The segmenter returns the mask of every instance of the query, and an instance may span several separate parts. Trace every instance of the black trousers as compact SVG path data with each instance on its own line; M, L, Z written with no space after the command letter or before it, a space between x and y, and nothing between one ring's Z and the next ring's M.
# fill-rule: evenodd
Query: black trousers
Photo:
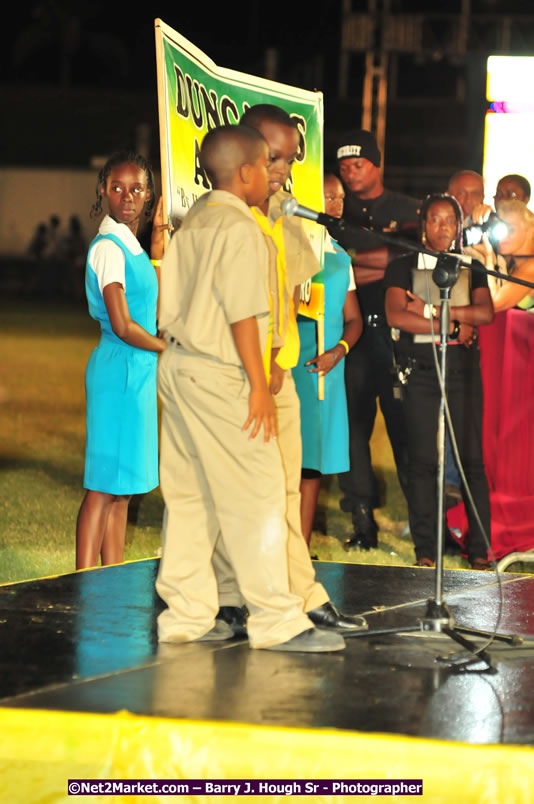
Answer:
M440 394L434 363L418 361L409 377L403 403L408 436L409 472L408 500L410 529L417 559L425 557L436 560L437 502L437 436ZM482 455L482 413L483 397L478 348L467 349L462 346L449 346L448 351L448 373L447 380L448 402L461 460L468 483L483 526L490 538L490 509L489 496ZM487 557L487 547L464 492L470 535L467 547L469 558Z
M376 418L378 397L395 459L398 477L403 491L407 495L407 446L403 411L401 403L393 395L393 345L388 326L366 327L360 339L347 356L345 362L345 378L349 416L350 460L350 471L339 474L339 484L344 496L341 501L342 510L352 512L362 503L375 508L381 504L378 483L372 467L369 443Z

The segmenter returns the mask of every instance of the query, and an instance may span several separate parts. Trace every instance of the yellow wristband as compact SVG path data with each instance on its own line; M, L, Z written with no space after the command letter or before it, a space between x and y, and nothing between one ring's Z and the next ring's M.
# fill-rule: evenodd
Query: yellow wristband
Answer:
M162 260L160 259L151 259L150 261L154 267L160 267L161 265Z
M350 349L350 348L347 342L346 341L341 339L338 343L344 346L345 350L345 352L347 355Z

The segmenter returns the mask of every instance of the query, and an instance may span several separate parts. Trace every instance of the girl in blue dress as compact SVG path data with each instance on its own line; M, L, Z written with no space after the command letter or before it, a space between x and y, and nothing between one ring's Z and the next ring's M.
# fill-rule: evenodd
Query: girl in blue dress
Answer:
M96 566L100 555L103 565L123 561L128 505L131 495L150 491L158 485L157 416L156 378L157 354L165 350L166 342L157 337L156 320L158 284L157 272L136 237L142 214L150 215L154 202L154 182L152 172L143 157L131 152L122 152L111 157L99 173L96 189L97 199L91 215L99 215L105 200L109 210L89 248L86 269L86 290L90 314L101 325L101 340L89 359L86 371L87 429L84 483L86 493L78 515L76 538L76 569ZM159 204L152 234L151 252L155 263L162 255L164 238Z
M349 470L349 439L347 405L344 376L344 358L362 333L362 322L349 255L326 233L325 258L323 275L325 300L325 352L317 354L317 328L314 320L299 315L298 324L301 345L299 363L292 371L301 405L301 420L303 463L301 482L301 521L304 538L309 546L322 474L332 474ZM325 212L334 217L341 217L343 212L344 189L340 181L333 173L324 176ZM324 401L318 399L317 372L322 372L325 377Z

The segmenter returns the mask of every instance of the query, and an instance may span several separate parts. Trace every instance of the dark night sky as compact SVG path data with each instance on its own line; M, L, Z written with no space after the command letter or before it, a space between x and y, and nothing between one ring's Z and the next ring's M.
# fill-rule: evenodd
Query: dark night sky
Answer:
M281 71L288 70L322 50L336 75L339 49L340 1L333 0L312 15L301 3L272 10L253 0L216 4L165 2L145 4L140 12L125 14L125 3L95 1L85 7L65 0L33 2L12 29L13 52L9 47L2 48L1 59L3 82L53 84L59 81L60 72L61 32L75 20L80 22L81 33L70 60L72 67L72 83L76 86L112 86L145 89L155 86L155 66L153 21L157 16L206 52L219 65L249 72L263 71L263 52L268 47L276 47L280 50ZM73 44L77 38L70 33L63 40ZM15 64L17 54L23 54L22 64ZM52 6L60 11L49 13Z
M263 53L267 47L276 47L280 54L280 80L287 80L300 64L319 54L324 58L326 83L336 80L339 59L340 27L342 0L323 0L312 12L310 4L297 0L290 3L261 3L256 0L235 0L222 4L194 1L144 3L136 13L133 6L113 0L95 0L91 3L82 4L67 0L36 0L27 4L9 28L9 40L14 49L6 42L0 51L1 82L58 83L61 41L73 46L72 81L74 85L97 86L108 85L135 88L150 88L155 81L153 19L159 17L207 53L220 65L250 72L262 71ZM527 0L471 0L472 13L533 13L532 4ZM446 7L438 9L434 0L391 0L392 12L459 12L462 0L448 0ZM44 32L51 35L46 47L37 50L36 41ZM353 11L367 11L367 0L352 0ZM73 21L81 24L78 44L71 26ZM23 52L23 64L15 66L14 61ZM70 32L61 40L62 29Z
M125 14L125 4L110 0L98 0L85 6L68 0L35 0L10 30L10 45L0 49L0 92L3 105L12 109L3 131L5 146L0 157L0 164L86 165L92 153L105 153L118 147L117 143L133 143L136 123L157 121L154 19L158 17L202 50L219 65L257 75L264 75L265 49L276 46L280 55L277 80L309 89L320 89L333 98L337 81L341 0L326 3L325 9L313 15L297 6L272 12L253 0L216 4L163 2L146 4L136 13ZM152 133L151 159L157 159L158 150ZM328 54L321 59L322 48Z
M196 1L144 3L138 12L113 0L81 4L68 0L32 0L9 30L9 40L0 51L0 88L3 104L12 110L2 129L7 144L0 157L4 164L86 165L92 153L107 153L120 143L131 142L136 123L157 120L154 18L159 17L206 53L220 66L264 76L265 49L275 47L279 59L276 80L304 88L322 90L325 97L325 141L339 130L356 127L360 124L364 53L352 55L348 101L337 101L340 54L342 0L325 0L314 10L301 0L290 3L267 4L252 0L235 0L221 5ZM430 163L479 165L479 155L464 154L463 138L450 129L460 108L449 114L459 76L466 76L470 60L478 61L475 52L459 62L429 50L423 60L406 55L399 57L395 88L397 103L388 103L388 128L397 132L395 139L390 138L389 164L410 165L414 157L413 132L406 127L406 114L400 104L417 98L421 109L409 112L410 125L419 130L427 98L432 106L437 136L427 138L430 149L423 157ZM534 13L530 0L471 0L472 14ZM391 0L392 13L460 12L462 0L447 0L446 8L438 9L434 0ZM353 11L366 13L368 0L352 0ZM479 117L483 114L483 88L480 82L481 108L472 113ZM154 135L150 156L157 159L157 144ZM433 25L447 25L435 17ZM450 140L443 144L445 129Z
M144 3L136 13L131 6L112 0L97 0L83 5L70 0L33 0L9 27L9 41L0 50L0 72L2 83L57 83L60 75L60 54L65 51L61 44L67 42L72 49L72 84L76 86L115 86L136 89L151 88L155 83L153 19L159 17L211 56L219 65L254 73L262 72L263 55L267 47L276 47L280 55L279 79L286 82L299 73L300 65L321 54L324 61L325 86L316 87L325 91L335 86L339 63L340 29L342 0L323 0L312 12L311 5L300 0L289 3L261 3L256 0L235 0L222 4L194 1ZM472 13L533 13L532 4L527 0L471 0ZM448 0L446 7L438 9L434 0L391 0L392 12L459 12L462 0ZM367 0L352 0L353 11L367 11ZM47 46L37 49L37 39L43 40L43 31L49 37ZM72 22L81 23L79 40L73 33ZM17 55L22 56L22 63L15 66ZM70 32L62 38L61 31Z

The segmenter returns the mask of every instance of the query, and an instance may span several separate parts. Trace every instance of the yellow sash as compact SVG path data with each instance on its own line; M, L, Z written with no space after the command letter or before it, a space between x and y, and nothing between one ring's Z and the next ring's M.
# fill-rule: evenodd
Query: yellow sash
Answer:
M272 239L276 247L277 253L276 267L277 271L279 319L278 324L278 334L284 338L284 343L280 349L276 358L277 364L285 370L293 367L297 364L300 350L300 343L293 298L288 286L286 264L285 247L282 224L283 216L279 217L272 226L266 216L258 208L252 208L251 210L263 232ZM271 315L273 310L272 299L273 288L270 288L270 299ZM284 336L284 323L287 319L287 328ZM286 296L288 300L286 313ZM272 341L272 326L271 328L271 343Z

